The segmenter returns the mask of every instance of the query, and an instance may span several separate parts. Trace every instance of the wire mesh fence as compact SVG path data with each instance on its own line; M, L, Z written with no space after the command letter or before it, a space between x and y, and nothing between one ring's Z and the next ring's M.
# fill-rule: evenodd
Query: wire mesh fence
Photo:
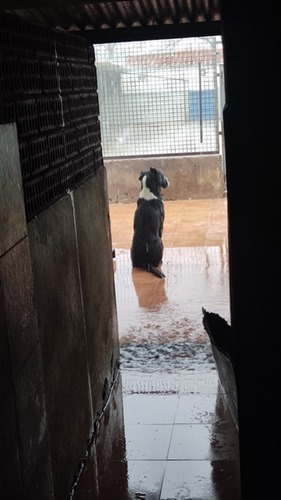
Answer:
M193 38L115 43L95 45L102 143L104 157L144 156L151 155L204 154L219 153L219 87L218 68L222 61L221 37Z

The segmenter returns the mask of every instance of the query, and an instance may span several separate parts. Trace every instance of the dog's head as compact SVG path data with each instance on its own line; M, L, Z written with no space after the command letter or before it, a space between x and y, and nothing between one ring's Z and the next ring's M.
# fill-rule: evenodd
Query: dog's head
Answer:
M145 188L149 190L153 195L159 198L161 195L161 188L167 188L169 185L169 180L164 174L162 170L151 167L146 171L142 171L140 174L139 179L141 182L142 191Z

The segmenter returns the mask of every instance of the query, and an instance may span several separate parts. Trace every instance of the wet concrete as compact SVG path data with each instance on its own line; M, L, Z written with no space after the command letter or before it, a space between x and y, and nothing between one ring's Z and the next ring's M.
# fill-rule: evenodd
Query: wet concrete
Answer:
M166 218L164 226L164 254L162 269L166 277L162 280L141 269L132 268L129 251L132 232L132 213L135 205L111 205L112 237L116 255L114 262L120 344L121 348L121 361L123 369L130 370L171 372L179 370L191 371L214 370L215 366L209 342L202 324L202 307L208 310L217 312L229 322L230 317L229 306L229 286L226 229L226 199L217 200L191 200L184 202L166 202Z

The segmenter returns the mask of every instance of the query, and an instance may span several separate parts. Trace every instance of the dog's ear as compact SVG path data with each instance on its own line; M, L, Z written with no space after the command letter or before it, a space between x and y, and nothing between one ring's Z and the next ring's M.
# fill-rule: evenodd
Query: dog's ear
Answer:
M145 174L145 171L141 171L139 178L140 182L141 181Z

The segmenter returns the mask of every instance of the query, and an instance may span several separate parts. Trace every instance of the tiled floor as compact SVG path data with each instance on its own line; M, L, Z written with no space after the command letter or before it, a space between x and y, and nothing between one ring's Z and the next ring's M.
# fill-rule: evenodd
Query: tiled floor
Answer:
M112 241L116 254L114 261L116 294L121 354L121 375L112 394L111 402L101 419L100 433L75 495L75 500L132 500L136 499L155 500L240 500L238 436L222 395L208 337L202 325L202 308L218 313L229 321L229 307L226 199L210 200L165 201L166 213L163 238L165 247L162 269L166 277L162 280L143 270L132 269L129 252L132 236L132 224L135 205L110 205Z
M136 498L137 492L142 493L143 498L156 499L173 499L177 500L192 499L210 500L215 499L238 499L237 462L237 435L224 404L223 399L214 392L208 394L203 390L195 393L160 395L148 395L132 394L124 397L124 414L126 445L126 458L128 466L128 483L131 499Z

